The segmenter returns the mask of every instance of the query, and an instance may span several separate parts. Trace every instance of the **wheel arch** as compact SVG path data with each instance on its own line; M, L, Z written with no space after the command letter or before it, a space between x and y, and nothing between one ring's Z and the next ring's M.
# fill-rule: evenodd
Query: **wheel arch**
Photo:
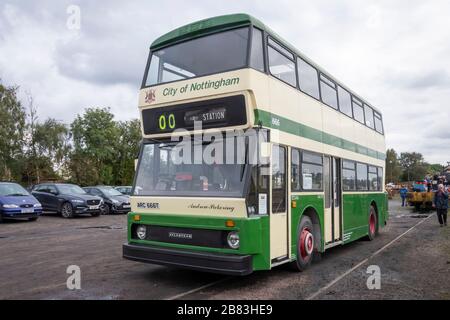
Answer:
M301 220L303 216L306 216L310 218L313 224L314 232L314 237L317 251L322 252L324 251L324 248L322 239L323 229L322 230L323 224L320 218L318 211L315 207L311 206L309 206L305 208L300 216L297 226L297 235L299 232L299 227Z

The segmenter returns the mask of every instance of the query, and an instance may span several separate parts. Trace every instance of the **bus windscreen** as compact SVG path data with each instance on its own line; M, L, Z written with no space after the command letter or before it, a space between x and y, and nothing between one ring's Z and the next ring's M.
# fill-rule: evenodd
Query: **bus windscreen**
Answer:
M236 137L205 143L197 143L191 140L190 145L181 145L175 142L161 143L148 143L142 145L140 161L137 169L133 194L139 196L192 196L239 197L243 195L246 176L246 155L247 145L244 140ZM208 159L205 154L214 149L215 160ZM188 152L180 148L187 148ZM195 150L199 152L191 152Z
M245 27L214 34L182 42L153 52L150 57L150 64L145 79L144 87L155 85L168 82L217 73L242 68L247 65L247 55L249 36L249 28Z

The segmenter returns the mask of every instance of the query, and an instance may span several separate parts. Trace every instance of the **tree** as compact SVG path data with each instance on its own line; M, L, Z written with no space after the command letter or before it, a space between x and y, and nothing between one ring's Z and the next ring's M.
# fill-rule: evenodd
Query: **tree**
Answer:
M398 156L397 152L393 149L388 149L386 155L386 180L388 180L388 182L397 182L400 180L401 170L399 163Z
M73 140L73 150L70 156L70 170L73 181L81 185L104 184L112 184L114 179L113 172L113 165L116 160L117 154L115 148L119 140L119 131L117 126L113 119L114 115L110 112L108 108L88 108L82 116L78 115L71 125L71 129Z
M53 179L60 179L63 174L65 164L67 159L67 155L70 149L69 140L69 131L66 125L54 119L49 118L43 123L38 122L37 109L34 105L31 95L29 98L29 110L27 124L25 163L24 175L28 184L39 183L46 180Z
M17 180L20 176L22 162L24 139L25 121L26 115L25 111L17 97L17 87L5 87L0 82L0 168L0 179L7 180Z
M114 169L115 179L114 183L117 185L127 185L131 184L134 176L134 161L138 156L139 148L141 137L140 121L137 119L126 121L127 122L120 122L117 124L119 132L119 139L116 148L117 157L115 162Z
M424 159L422 154L415 152L410 153L406 151L405 153L401 153L400 158L400 164L403 170L403 174L402 177L404 181L422 180L425 178L427 171L427 166L424 162Z
M116 185L131 184L134 174L134 161L138 154L141 136L140 123L138 119L121 122L115 122L114 117L107 108L88 108L83 115L78 115L71 125L71 129L73 136L73 149L70 155L69 167L71 179L77 184L86 185L104 184L111 185Z
M436 175L440 175L445 167L446 166L444 166L440 164L429 164L427 170L427 174L431 175L432 176Z

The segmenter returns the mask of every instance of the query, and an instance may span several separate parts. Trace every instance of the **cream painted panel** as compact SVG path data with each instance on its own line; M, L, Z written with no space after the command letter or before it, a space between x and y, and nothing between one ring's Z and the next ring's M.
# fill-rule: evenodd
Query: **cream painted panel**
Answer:
M325 239L325 243L328 243L333 241L332 236L332 212L331 207L327 209L324 209L324 221Z
M156 107L186 100L192 100L197 99L202 100L206 97L217 95L225 94L233 92L246 90L250 88L250 78L255 76L251 69L243 69L234 71L202 77L179 81L141 89L139 96L139 108L147 107L151 106ZM218 81L222 84L222 80L226 81L230 80L230 85L221 85L216 87L214 85L208 86L207 83L213 84ZM152 94L155 99L148 99Z
M271 259L282 257L288 255L288 239L287 228L288 224L287 219L287 213L279 213L277 214L272 214L270 217L270 255Z
M341 219L340 211L340 207L335 207L334 210L334 222L335 222L334 227L334 231L335 239L333 240L337 240L341 239L340 231Z
M237 198L210 198L188 197L164 197L142 196L131 196L131 208L132 212L144 214L180 215L195 216L203 216L235 218L243 218L247 217L247 212L245 204L245 199Z

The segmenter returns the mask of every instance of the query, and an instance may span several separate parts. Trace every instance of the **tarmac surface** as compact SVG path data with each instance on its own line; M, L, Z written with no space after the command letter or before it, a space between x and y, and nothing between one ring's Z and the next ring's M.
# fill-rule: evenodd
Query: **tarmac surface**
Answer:
M440 228L435 213L421 214L413 212L412 208L401 208L397 200L391 200L390 205L390 221L373 242L363 240L329 250L305 272L297 273L284 266L277 267L270 271L257 272L245 277L231 277L178 269L129 261L122 258L122 245L126 240L126 215L117 215L94 217L86 216L68 220L52 215L43 215L37 222L6 221L0 225L0 299L240 299L450 299L450 227ZM69 275L66 268L71 265L78 265L81 271L81 290L67 290L66 282ZM367 283L376 284L368 271L380 270L380 287L368 289Z

